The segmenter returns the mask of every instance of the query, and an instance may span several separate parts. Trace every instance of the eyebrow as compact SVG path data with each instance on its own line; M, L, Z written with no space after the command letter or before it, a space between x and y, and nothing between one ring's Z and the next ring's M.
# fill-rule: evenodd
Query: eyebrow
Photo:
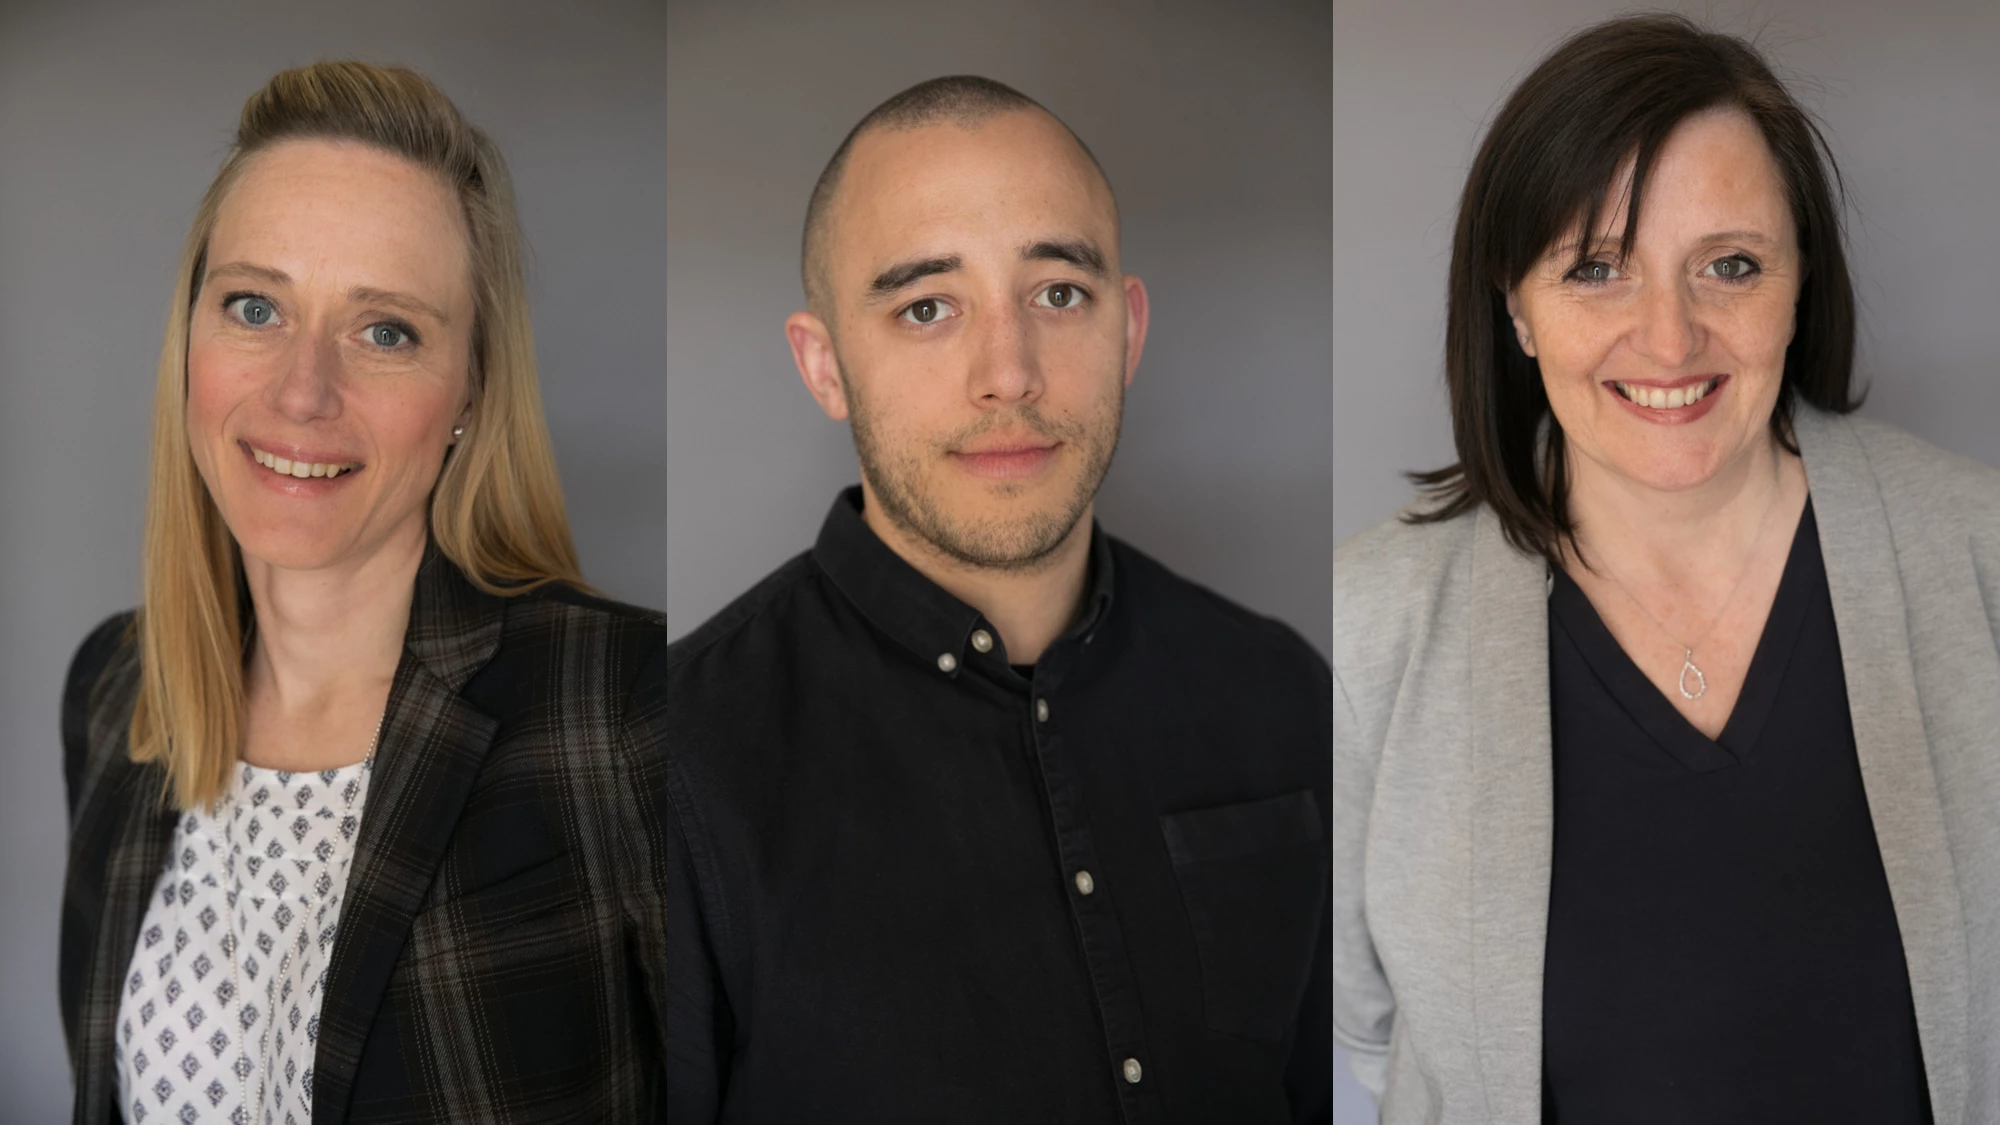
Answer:
M956 271L963 266L963 258L957 254L910 260L892 265L878 274L869 285L868 300L878 301L890 296L923 278Z
M451 318L435 306L407 293L367 286L355 286L348 291L349 299L358 303L384 306L431 318L444 325L451 324ZM209 269L204 279L204 284L219 277L244 277L276 286L292 285L292 278L281 270L248 262L233 262Z
M868 286L867 300L877 302L892 296L923 278L957 271L964 265L962 255L952 254L909 260L895 264L880 272ZM1061 261L1101 279L1106 276L1103 254L1094 243L1084 239L1047 239L1023 246L1019 254L1022 261Z
M1106 276L1103 255L1096 245L1084 239L1067 240L1047 240L1039 241L1023 248L1020 255L1024 261L1050 260L1065 262L1100 279Z
M1745 228L1708 233L1695 241L1703 243L1738 242L1769 246L1777 245L1778 240L1761 231ZM1551 252L1551 257L1564 258L1576 255L1583 246L1583 240L1571 237L1556 245ZM1607 236L1591 241L1592 249L1615 247L1622 243L1623 232L1612 232Z

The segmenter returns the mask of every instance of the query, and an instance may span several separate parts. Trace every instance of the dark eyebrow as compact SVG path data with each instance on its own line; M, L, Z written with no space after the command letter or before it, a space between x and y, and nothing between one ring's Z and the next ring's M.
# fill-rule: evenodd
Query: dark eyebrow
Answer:
M1778 245L1778 240L1758 230L1744 228L1709 233L1696 241L1703 243L1736 242L1765 246ZM1558 259L1572 259L1582 252L1583 244L1578 238L1570 237L1556 245L1549 256ZM1592 252L1622 246L1623 232L1612 232L1592 243L1589 248Z
M906 261L895 264L879 273L870 284L868 294L869 301L880 301L907 287L922 278L955 271L962 267L963 259L958 254Z
M358 285L349 291L349 299L357 303L380 305L432 318L445 326L451 323L449 316L434 306L414 296L401 292ZM248 262L234 262L209 269L203 284L222 276L235 276L248 278L281 287L292 285L292 278L281 270Z
M1065 262L1100 279L1106 277L1103 254L1095 245L1087 240L1045 240L1023 247L1021 254L1023 261L1050 260Z

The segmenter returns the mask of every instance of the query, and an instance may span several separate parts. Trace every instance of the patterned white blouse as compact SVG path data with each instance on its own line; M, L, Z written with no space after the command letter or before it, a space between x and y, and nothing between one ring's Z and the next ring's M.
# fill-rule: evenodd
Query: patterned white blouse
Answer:
M293 773L241 764L232 790L213 815L201 808L183 814L134 947L113 1044L122 1106L129 1125L151 1122L309 1125L312 1117L312 1078L323 989L372 765L372 756L360 763L315 773Z

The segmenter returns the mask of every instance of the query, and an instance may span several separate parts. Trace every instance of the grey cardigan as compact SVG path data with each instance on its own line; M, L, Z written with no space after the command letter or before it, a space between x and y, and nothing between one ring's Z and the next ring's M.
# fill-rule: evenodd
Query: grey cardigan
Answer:
M1353 1053L1357 1075L1380 1098L1383 1124L1538 1125L1540 1120L1542 975L1552 854L1553 812L1545 564L1508 546L1490 509L1434 525L1383 524L1343 544L1334 556L1334 959L1336 1039ZM1935 1118L1939 1125L2000 1123L2000 639L2000 473L1877 422L1801 408L1795 425L1814 502L1839 636L1860 768L1903 942Z

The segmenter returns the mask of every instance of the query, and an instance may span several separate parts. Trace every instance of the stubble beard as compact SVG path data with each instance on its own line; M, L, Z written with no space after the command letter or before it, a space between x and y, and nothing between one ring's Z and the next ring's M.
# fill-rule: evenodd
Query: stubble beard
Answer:
M843 376L855 446L862 473L883 515L900 530L941 555L966 566L989 570L1029 572L1043 567L1074 530L1093 499L1115 455L1122 417L1123 387L1121 382L1102 421L1094 426L1079 420L1047 417L1029 405L1004 414L993 414L937 443L925 443L918 453L885 442L866 403ZM953 514L937 494L927 461L1013 420L1040 436L1058 441L1081 455L1081 466L1069 495L1059 505L1027 511L1013 518L971 519ZM1001 485L1001 495L1018 494L1022 485Z

